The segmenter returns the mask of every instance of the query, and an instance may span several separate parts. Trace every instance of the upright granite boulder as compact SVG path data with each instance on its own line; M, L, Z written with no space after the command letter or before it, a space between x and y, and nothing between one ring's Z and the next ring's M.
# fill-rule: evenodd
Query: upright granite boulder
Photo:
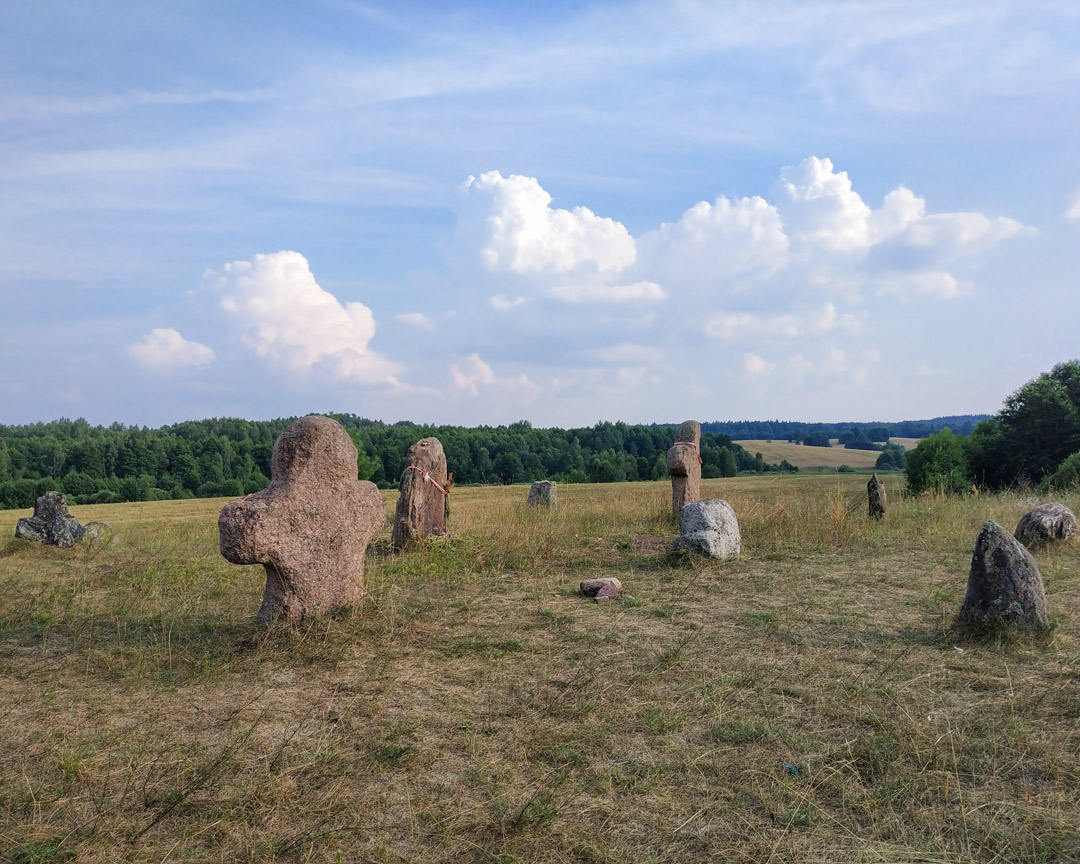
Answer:
M700 499L701 459L699 450L700 444L700 423L696 421L685 421L677 428L674 445L667 451L667 462L672 485L672 516L679 518L683 507Z
M33 516L19 519L14 534L18 538L66 548L70 548L83 537L84 529L75 517L68 512L65 495L56 491L49 491L36 499Z
M721 499L708 499L687 504L680 512L680 535L674 542L675 549L685 549L715 558L726 558L739 555L741 551L741 537L736 515L729 503Z
M994 630L1004 626L1038 630L1044 629L1048 626L1043 582L1035 561L1023 545L993 521L987 521L982 528L975 545L967 586L966 594L959 616L960 623L981 630Z
M867 485L869 515L870 519L881 520L884 518L887 504L886 493L884 484L874 472Z
M284 430L275 443L272 455L272 481L266 489L225 505L219 517L220 553L233 564L263 564L267 578L262 605L256 617L265 623L276 617L294 620L357 604L363 596L363 571L367 544L386 520L381 497L375 484L358 480L357 450L343 426L329 418L313 415L297 419Z
M1037 506L1020 519L1013 536L1027 547L1037 543L1047 543L1068 539L1076 533L1077 523L1075 515L1066 507L1059 503L1048 503Z
M528 506L532 508L542 507L551 508L556 508L558 503L557 496L557 482L549 480L534 481L530 489L528 497Z
M441 443L436 437L423 438L409 448L399 486L399 498L396 506L391 540L394 550L401 550L413 542L431 536L445 536L447 520L447 463Z

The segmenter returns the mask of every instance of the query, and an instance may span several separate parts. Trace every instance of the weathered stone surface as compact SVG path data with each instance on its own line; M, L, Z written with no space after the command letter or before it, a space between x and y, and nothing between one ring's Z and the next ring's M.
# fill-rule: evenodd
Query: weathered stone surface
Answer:
M579 587L582 594L592 598L598 602L618 597L623 585L617 578L611 577L593 579L583 580Z
M673 545L678 549L686 549L715 558L724 558L739 555L741 551L741 536L736 516L732 507L723 499L708 499L687 504L680 512L680 535Z
M1023 545L993 521L987 521L983 526L975 545L965 598L959 616L960 622L984 629L993 629L1005 625L1034 629L1044 629L1047 625L1043 582L1035 561Z
M887 504L886 495L884 484L875 473L869 480L867 485L869 514L870 518L880 520L884 518Z
M411 543L429 536L446 535L447 487L447 463L441 443L436 437L421 439L409 448L399 487L399 498L396 506L391 541L394 549L401 550Z
M700 444L700 423L696 421L685 421L677 428L674 445L667 451L667 462L672 484L672 515L678 519L683 507L700 499L701 461L699 450Z
M549 480L535 481L532 485L528 497L528 506L533 507L547 507L552 508L557 506L557 482Z
M15 534L17 538L36 541L45 544L69 548L83 536L83 529L76 518L68 512L65 496L61 492L50 491L36 499L33 516L19 519L16 526Z
M105 523L97 521L93 521L86 523L83 527L83 532L82 541L92 544L99 543L106 543L110 540L112 535L110 527Z
M235 564L263 564L268 577L258 618L265 623L278 616L293 620L357 604L363 596L363 572L367 543L385 521L381 497L375 484L357 479L357 450L344 428L333 419L311 415L295 421L276 440L272 456L272 481L266 489L225 505L219 517L220 550L224 557Z
M1068 539L1076 533L1077 523L1075 515L1066 507L1059 503L1047 503L1035 507L1021 518L1016 528L1014 537L1022 543L1029 546L1034 543L1055 541Z

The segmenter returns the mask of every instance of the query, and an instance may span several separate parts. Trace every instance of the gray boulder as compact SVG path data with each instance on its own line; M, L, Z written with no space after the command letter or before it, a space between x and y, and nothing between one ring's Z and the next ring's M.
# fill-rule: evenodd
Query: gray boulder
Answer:
M741 550L741 537L734 509L723 499L707 499L685 505L679 512L680 535L674 542L675 549L687 549L714 558L724 558L739 555Z
M961 622L985 630L1008 626L1031 629L1044 629L1048 626L1043 582L1035 561L1023 545L993 521L987 521L983 526L975 545L967 586L966 594L959 616Z
M103 544L108 542L111 538L111 530L107 524L99 521L92 521L87 523L83 527L83 532L82 541L89 544Z
M1075 515L1066 507L1059 503L1047 503L1035 507L1021 518L1014 533L1017 540L1028 546L1034 543L1049 542L1068 539L1076 533L1077 523Z
M35 501L34 516L18 519L15 534L17 538L40 542L46 545L52 545L69 548L82 538L84 530L75 517L68 512L65 496L61 492L49 491Z
M540 481L535 481L531 486L528 497L528 506L533 508L540 507L545 507L552 508L557 506L557 482L549 480L544 480Z
M618 597L622 588L622 584L620 580L614 577L605 577L585 580L580 582L579 588L582 594L592 598L598 602Z

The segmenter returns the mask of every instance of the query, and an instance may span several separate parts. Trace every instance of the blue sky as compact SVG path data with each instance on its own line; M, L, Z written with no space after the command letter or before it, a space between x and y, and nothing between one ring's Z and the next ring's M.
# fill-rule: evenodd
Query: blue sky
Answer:
M341 410L375 418L474 424L528 419L537 425L725 419L890 420L996 410L1006 394L1053 364L1080 355L1080 7L1073 3L996 2L384 4L331 0L307 3L42 3L8 7L0 37L0 423L23 423L63 416L153 425L206 416L266 417Z

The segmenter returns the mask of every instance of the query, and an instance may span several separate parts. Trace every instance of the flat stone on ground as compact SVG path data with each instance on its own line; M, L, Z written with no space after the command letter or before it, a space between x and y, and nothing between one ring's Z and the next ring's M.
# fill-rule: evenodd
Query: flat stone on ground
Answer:
M597 602L616 598L622 590L622 583L617 578L611 577L582 580L579 586L581 593L596 600Z

